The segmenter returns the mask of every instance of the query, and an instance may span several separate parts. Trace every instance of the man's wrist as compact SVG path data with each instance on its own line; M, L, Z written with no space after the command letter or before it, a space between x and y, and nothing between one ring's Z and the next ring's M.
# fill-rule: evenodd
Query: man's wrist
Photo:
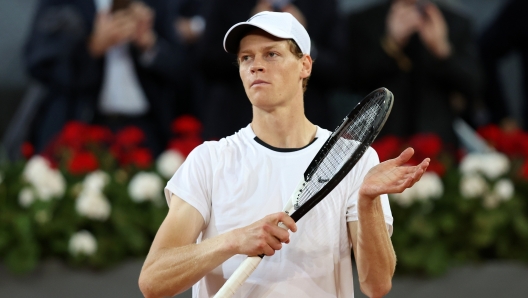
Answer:
M362 195L360 194L358 198L358 208L363 207L364 207L368 208L372 206L377 198L380 196L372 197L366 195Z
M221 250L224 253L232 256L233 255L239 254L238 239L239 239L238 232L239 234L239 229L235 229L233 230L228 232L224 234L223 235L222 243L223 243Z

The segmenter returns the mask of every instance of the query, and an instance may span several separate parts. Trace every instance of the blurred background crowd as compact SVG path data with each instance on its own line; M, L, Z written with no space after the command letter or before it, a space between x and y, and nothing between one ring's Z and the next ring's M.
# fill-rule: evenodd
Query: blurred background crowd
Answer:
M355 0L214 0L93 0L30 0L12 1L2 0L0 4L0 54L3 58L0 64L0 134L4 150L10 159L20 158L20 144L29 142L37 153L44 151L69 120L109 127L113 132L132 125L145 131L147 147L157 156L166 148L171 137L171 122L180 115L192 115L202 122L202 139L218 139L233 133L251 121L251 107L240 82L234 56L224 52L221 41L229 27L260 11L271 10L290 12L305 25L312 38L312 56L316 61L305 99L306 114L313 123L332 130L349 109L373 89L383 86L394 92L396 103L382 134L403 137L425 132L437 134L444 143L457 148L459 141L453 130L453 120L462 119L474 128L493 123L506 129L527 128L528 105L526 83L528 28L522 17L528 3L521 0L443 0L433 1L411 0L375 1Z

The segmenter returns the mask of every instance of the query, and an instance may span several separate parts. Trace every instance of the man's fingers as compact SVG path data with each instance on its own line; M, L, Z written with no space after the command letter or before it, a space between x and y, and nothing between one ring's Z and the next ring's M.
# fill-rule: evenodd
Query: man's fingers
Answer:
M277 241L277 243L285 243L289 242L289 233L287 227L283 226L283 227L279 226L281 223L278 225L274 222L269 222L263 226L264 232L272 238L267 239L268 243L270 243L270 239L274 241Z
M414 149L411 147L409 147L402 151L399 156L391 160L386 161L388 162L392 165L390 166L399 166L403 165L410 160L414 153Z
M280 250L282 247L282 243L286 241L287 240L283 241L278 238L271 235L270 234L267 240L267 244L273 249L276 250Z
M417 166L414 172L413 171L408 180L410 184L410 185L406 187L412 187L415 183L419 181L425 172L427 168L428 163L425 165L423 165L423 161L419 166Z
M280 223L281 223L287 228L293 232L296 232L297 230L296 224L292 218L287 214L284 212L280 212L272 215L274 220L275 220L277 225Z
M271 256L275 254L275 249L274 249L270 246L268 245L263 248L263 254L267 256Z

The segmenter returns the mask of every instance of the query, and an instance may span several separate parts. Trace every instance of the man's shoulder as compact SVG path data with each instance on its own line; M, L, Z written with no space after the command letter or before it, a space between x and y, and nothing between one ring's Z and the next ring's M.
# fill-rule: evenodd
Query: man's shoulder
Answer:
M206 141L204 143L197 147L198 150L203 151L208 151L211 153L220 153L232 150L242 150L249 145L249 140L252 139L251 132L249 126L241 129L237 132L232 135L224 137L218 140L214 140ZM202 147L199 150L198 147Z

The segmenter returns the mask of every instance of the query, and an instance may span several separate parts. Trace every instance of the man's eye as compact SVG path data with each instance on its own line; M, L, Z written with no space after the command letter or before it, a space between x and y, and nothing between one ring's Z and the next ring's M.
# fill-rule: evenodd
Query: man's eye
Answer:
M275 57L278 55L274 52L270 52L269 55L271 57Z
M241 57L241 61L245 61L249 60L249 56L247 55Z

